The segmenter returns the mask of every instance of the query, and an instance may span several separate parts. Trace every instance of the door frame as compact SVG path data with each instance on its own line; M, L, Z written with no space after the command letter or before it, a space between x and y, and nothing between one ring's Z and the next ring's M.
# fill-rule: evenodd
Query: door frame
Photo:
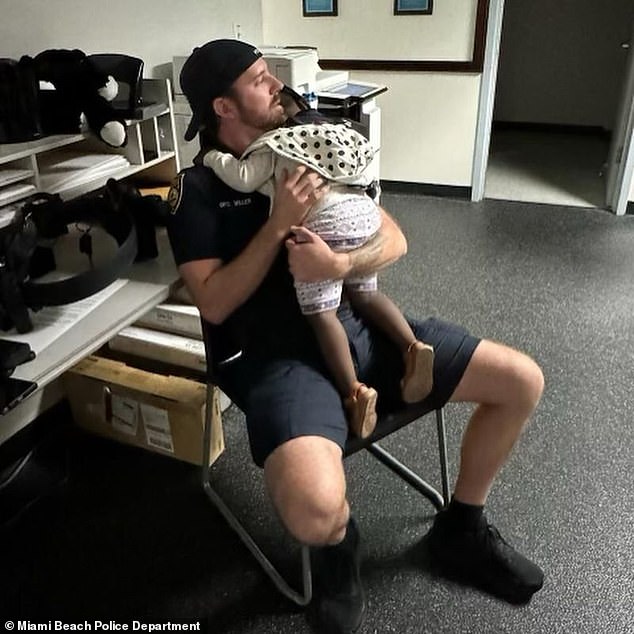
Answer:
M634 50L632 46L634 42L634 21L629 43L623 43L622 46L628 48L628 58L626 64L624 84L621 89L621 97L615 122L614 132L608 157L608 166L606 175L607 203L608 207L618 215L625 214L632 185L634 172Z
M490 142L497 77L504 5L504 0L490 0L489 6L485 44L484 59L480 87L472 169L471 201L480 202L484 197L484 193L489 154Z
M484 198L484 194L489 155L500 48L504 7L504 0L490 0L485 45L483 72L481 78L472 168L471 189L471 200L478 203ZM612 201L605 202L615 214L621 215L625 213L634 178L634 116L631 116L626 125L622 158L615 182L615 194ZM627 95L623 89L623 99ZM634 57L634 52L629 53Z

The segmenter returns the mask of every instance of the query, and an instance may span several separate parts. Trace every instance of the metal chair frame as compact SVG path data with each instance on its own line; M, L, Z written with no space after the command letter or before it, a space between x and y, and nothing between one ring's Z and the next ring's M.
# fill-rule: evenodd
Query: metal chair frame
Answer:
M410 406L399 412L380 417L375 431L369 438L363 439L354 438L349 440L345 447L344 458L364 448L387 467L430 501L437 510L444 508L449 500L449 482L447 458L446 432L443 408L435 409L442 493L436 489L378 444L379 440L430 412L419 405ZM237 534L281 593L292 601L301 606L306 606L312 600L312 577L309 546L301 545L302 573L302 592L295 590L281 574L260 548L248 531L212 486L208 458L211 444L214 384L207 382L206 410L203 436L202 483L205 494Z

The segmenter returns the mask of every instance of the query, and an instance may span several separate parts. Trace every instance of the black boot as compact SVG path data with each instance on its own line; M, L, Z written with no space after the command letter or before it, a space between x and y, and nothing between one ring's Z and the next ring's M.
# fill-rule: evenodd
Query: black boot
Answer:
M450 520L449 511L441 511L436 517L433 525L426 537L427 546L432 563L436 565L440 573L458 582L476 587L511 603L518 604L527 603L531 598L543 585L544 574L538 566L518 552L505 541L495 527L488 523L485 516L481 515L472 526L456 527Z
M309 618L320 632L331 634L349 634L357 631L361 624L365 610L365 597L360 577L359 534L354 520L350 518L345 536L342 542L336 545L312 549L311 553L314 585L314 596L309 613Z

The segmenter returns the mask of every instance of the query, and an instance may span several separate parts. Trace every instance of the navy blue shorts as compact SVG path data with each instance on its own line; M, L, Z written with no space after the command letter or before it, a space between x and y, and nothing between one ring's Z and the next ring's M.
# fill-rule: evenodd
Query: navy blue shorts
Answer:
M261 466L272 451L285 442L298 436L313 435L326 437L343 448L347 439L348 427L340 396L330 379L322 361L314 358L306 362L295 359L279 359L251 361L243 358L227 367L222 373L220 385L245 413L252 455L256 464ZM397 408L402 402L400 396L400 382L403 372L403 361L398 348L381 333L368 328L356 320L349 324L345 324L359 380L376 388L379 396L377 406L379 412ZM472 336L463 328L431 317L423 322L409 320L418 339L432 345L435 351L434 372L434 388L426 400L431 408L441 407L450 399L462 376L480 339Z

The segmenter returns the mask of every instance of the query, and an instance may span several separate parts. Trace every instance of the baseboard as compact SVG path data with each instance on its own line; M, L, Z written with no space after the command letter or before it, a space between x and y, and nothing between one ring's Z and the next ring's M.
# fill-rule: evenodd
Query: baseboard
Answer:
M508 130L565 134L572 134L604 137L609 139L611 135L611 131L599 126L590 126L567 124L558 124L531 122L497 121L493 121L492 126L493 132L500 130Z
M471 199L471 187L465 186L456 186L433 184L409 182L403 181L381 180L381 187L383 192L388 193L400 194L423 195L441 197Z

